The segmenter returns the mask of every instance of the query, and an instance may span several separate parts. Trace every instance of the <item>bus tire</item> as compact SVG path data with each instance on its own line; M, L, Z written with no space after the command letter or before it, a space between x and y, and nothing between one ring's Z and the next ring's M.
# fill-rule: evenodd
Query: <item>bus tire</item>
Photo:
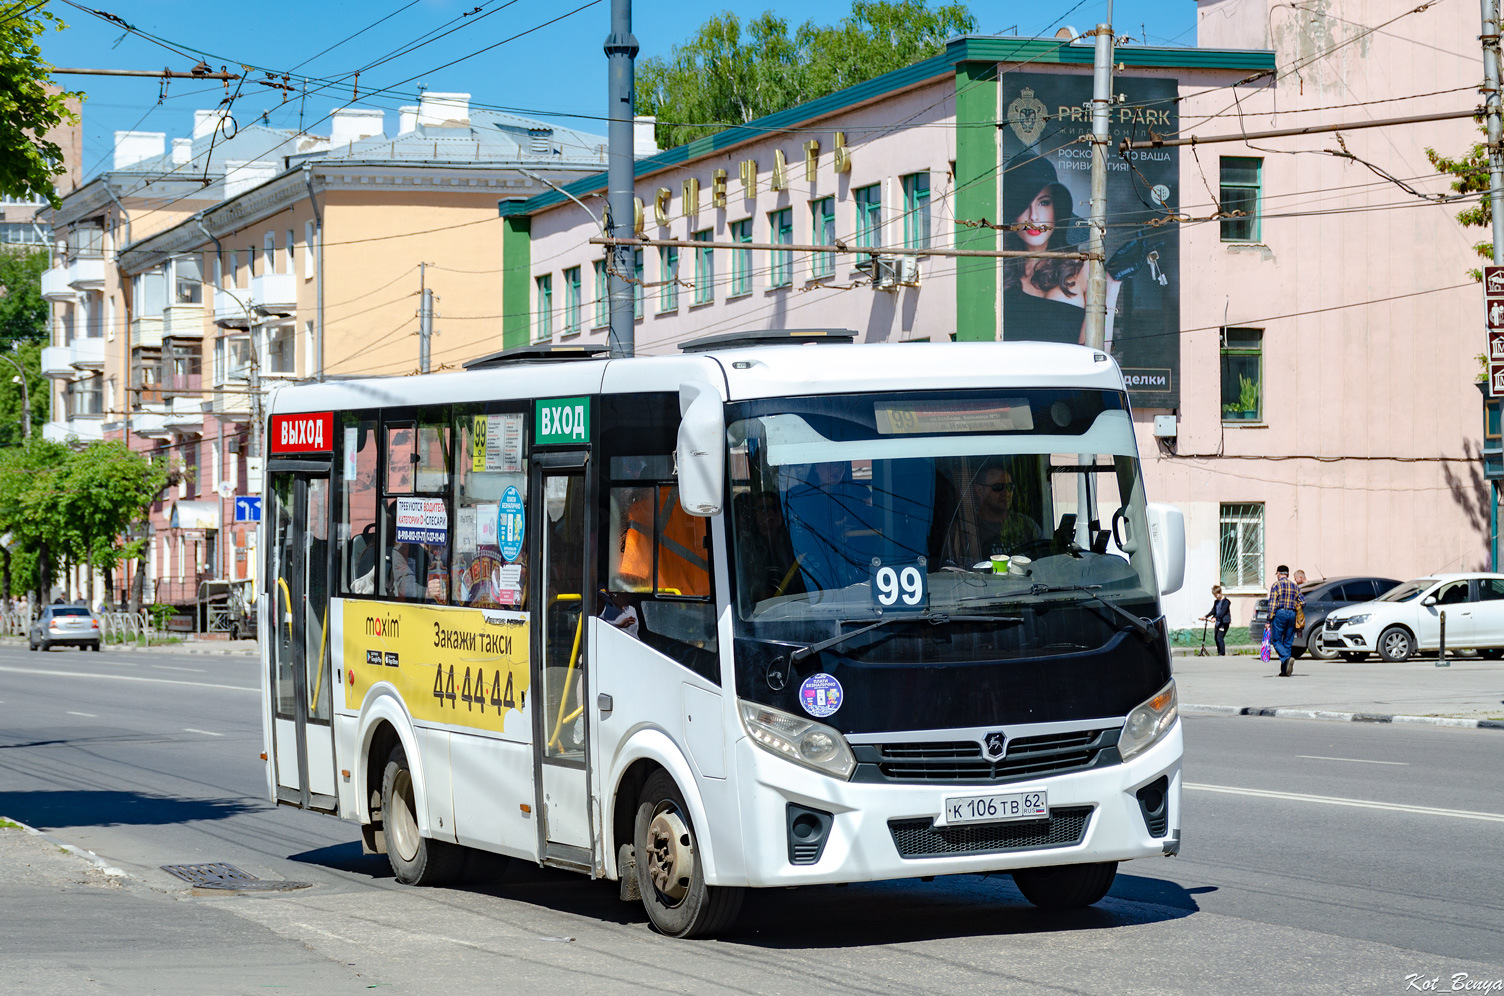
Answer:
M429 886L447 883L456 878L465 862L465 850L456 845L423 837L419 830L412 776L403 746L399 743L393 748L385 767L382 785L382 812L384 836L388 858L397 880L405 884Z
M1017 888L1032 905L1047 909L1077 908L1093 905L1105 896L1115 879L1117 862L1066 865L1021 869L1012 872Z
M698 856L695 833L682 793L669 773L659 770L650 775L643 786L634 824L635 871L643 904L653 926L665 935L680 938L713 936L732 926L740 912L745 891L739 888L707 886Z

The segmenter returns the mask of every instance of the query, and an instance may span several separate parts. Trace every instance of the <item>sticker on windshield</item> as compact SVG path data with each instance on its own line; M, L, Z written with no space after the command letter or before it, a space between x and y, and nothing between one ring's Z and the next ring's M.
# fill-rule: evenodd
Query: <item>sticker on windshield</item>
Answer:
M834 714L841 706L843 699L843 692L840 683L831 675L824 673L817 673L806 679L802 684L800 690L800 702L805 711L814 717L823 718Z
M521 553L525 537L525 517L523 500L515 486L508 486L504 492L497 508L497 536L499 548L504 559L508 561L517 561Z

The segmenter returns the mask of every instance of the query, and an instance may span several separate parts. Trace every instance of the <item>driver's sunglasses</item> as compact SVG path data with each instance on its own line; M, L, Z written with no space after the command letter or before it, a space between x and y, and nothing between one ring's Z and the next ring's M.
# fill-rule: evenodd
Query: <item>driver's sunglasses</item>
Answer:
M1005 493L1013 491L1013 484L1010 482L1002 482L989 485L979 483L978 487L984 490L989 490L995 493Z

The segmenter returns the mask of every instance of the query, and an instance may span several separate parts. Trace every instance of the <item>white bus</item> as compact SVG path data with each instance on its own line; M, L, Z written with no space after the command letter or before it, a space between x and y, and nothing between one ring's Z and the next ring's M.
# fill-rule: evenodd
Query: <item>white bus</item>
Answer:
M368 852L385 852L402 883L453 881L475 849L614 880L667 935L711 935L735 920L745 889L1007 871L1035 905L1078 907L1101 899L1121 861L1179 851L1182 737L1160 596L1181 585L1184 523L1175 509L1147 504L1122 373L1103 352L1052 344L841 344L839 336L782 332L739 342L689 344L684 355L607 360L589 347L509 350L454 373L285 387L270 400L261 548L266 558L260 613L268 790L273 800L359 822Z

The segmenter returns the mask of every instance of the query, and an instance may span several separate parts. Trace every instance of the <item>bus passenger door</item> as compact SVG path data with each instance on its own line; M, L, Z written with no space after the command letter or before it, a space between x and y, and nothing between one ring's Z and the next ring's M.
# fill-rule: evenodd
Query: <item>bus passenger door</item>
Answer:
M591 603L587 557L586 451L534 453L529 493L534 557L532 612L532 687L542 691L533 712L540 849L544 863L588 872L593 866L587 763L588 737L585 704L589 699L584 608Z
M273 725L272 748L277 802L327 812L337 809L328 628L329 503L330 487L329 468L314 461L273 461L267 471L267 603L271 608L267 634L272 696Z

